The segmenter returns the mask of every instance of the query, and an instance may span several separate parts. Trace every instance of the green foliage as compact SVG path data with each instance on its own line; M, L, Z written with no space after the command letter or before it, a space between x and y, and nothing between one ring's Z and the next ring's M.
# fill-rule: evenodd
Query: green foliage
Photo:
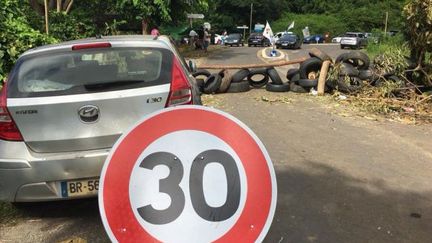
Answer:
M20 54L27 50L47 43L51 43L55 42L55 39L47 36L35 30L30 27L22 10L22 6L18 0L0 0L0 54L1 58L0 67L0 80L3 80L14 64Z
M323 20L332 25L325 31L320 23L315 23L319 30L311 30L314 32L331 31L338 34L350 31L360 31L369 32L374 28L384 29L385 12L389 12L389 29L401 29L403 25L403 19L401 16L401 11L405 0L380 1L360 0L273 0L266 1L248 0L218 0L209 2L209 11L206 16L209 16L210 20L219 26L228 29L234 26L245 24L249 26L251 3L253 3L253 24L257 23L273 22L275 21L281 23L280 28L284 29L283 25L287 26L294 20L298 25L298 30L306 26L301 24L306 21L311 26L304 15L311 19L321 21L320 17L313 17L313 15L318 15L327 16ZM290 16L299 17L299 19L290 19L284 23L283 20L287 20L286 16ZM337 22L329 22L332 18ZM340 29L343 25L344 29Z
M106 23L105 21L105 28L104 35L118 35L120 34L119 27L120 26L128 22L124 21L126 20L118 21L114 19L113 22L109 23Z
M74 12L70 14L66 14L65 12L59 12L51 11L49 15L49 31L50 35L62 41L78 39L93 36L95 35L95 29L93 24L86 18L81 18L77 13L79 12Z
M295 21L295 26L293 30L289 30L301 35L303 28L307 26L312 34L324 34L325 32L329 32L333 35L337 35L346 31L347 27L337 16L333 15L304 14L295 14L287 13L289 14L284 14L282 18L271 24L273 32L277 32L286 30L289 25L292 21Z
M368 43L368 45L366 48L368 54L371 58L372 59L376 57L378 55L384 53L388 53L395 49L399 49L403 50L404 54L405 55L409 55L409 51L404 37L402 34L398 34L395 36L384 36L382 33L378 34L380 40L378 43Z
M409 34L410 38L409 40L410 46L414 49L424 53L426 52L432 52L432 0L411 0L404 8L404 13L406 17Z

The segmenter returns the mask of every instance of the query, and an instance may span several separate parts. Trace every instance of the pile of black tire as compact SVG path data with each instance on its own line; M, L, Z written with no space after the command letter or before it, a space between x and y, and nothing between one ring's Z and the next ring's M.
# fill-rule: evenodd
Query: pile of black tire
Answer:
M336 58L334 64L330 66L329 74L336 70L336 77L326 76L325 91L329 92L336 89L342 92L349 93L353 92L361 88L364 80L369 80L373 77L373 73L369 66L370 64L370 60L368 56L361 52L351 51L353 52L344 53ZM287 73L287 78L291 84L291 90L294 92L304 93L309 92L313 88L317 90L318 80L323 62L327 60L332 61L330 57L324 53L317 54L315 53L310 53L311 57L302 63L298 69L290 69Z
M385 82L402 82L400 78L392 71L384 72L380 69L378 60L372 63L367 55L360 51L351 51L338 56L334 62L330 67L329 73L334 74L326 76L325 91L330 92L333 90L337 90L344 93L353 93L359 91L366 85L375 86L380 86ZM323 53L310 53L311 57L302 63L298 69L290 69L287 74L287 78L291 84L291 91L296 92L309 92L312 88L316 89L321 68L323 61L328 60L332 61L332 59L327 55Z
M261 88L265 86L266 90L272 92L286 92L290 90L290 86L289 83L283 82L280 76L274 67L266 67L268 68L245 69L240 69L232 75L228 70L222 70L216 73L210 73L209 71L201 69L192 74L196 78L198 86L202 92L206 94L221 93L233 93L246 92L253 88Z
M367 55L360 51L352 51L339 55L334 62L328 55L322 52L318 52L310 51L310 58L300 64L299 68L289 69L286 75L287 81L283 82L280 76L274 67L251 69L240 69L232 76L227 70L223 70L217 73L211 73L206 70L199 70L193 74L196 79L201 92L208 94L225 92L232 93L244 92L248 91L252 88L261 88L265 86L266 90L272 92L285 92L290 91L300 93L308 93L313 89L317 90L318 80L323 62L327 60L332 61L325 85L325 92L329 92L336 90L345 93L351 93L359 91L366 85L379 86L385 81L400 82L400 79L392 72L383 73L379 69L378 65L371 65L371 61Z

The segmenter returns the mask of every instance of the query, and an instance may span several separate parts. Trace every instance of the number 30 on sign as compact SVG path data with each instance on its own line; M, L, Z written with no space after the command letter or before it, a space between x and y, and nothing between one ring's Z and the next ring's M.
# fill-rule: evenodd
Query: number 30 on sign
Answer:
M108 235L113 242L249 242L262 241L269 230L276 206L276 179L270 158L263 145L252 131L237 119L225 113L205 107L185 106L163 110L148 116L121 137L112 150L110 155L107 159L102 172L99 199L101 217Z

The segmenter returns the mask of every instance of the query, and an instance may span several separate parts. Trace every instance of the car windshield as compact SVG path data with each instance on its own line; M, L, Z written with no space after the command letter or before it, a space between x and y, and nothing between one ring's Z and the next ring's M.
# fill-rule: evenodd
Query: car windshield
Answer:
M24 93L29 94L66 91L78 87L97 84L110 83L114 83L124 81L131 84L134 83L129 81L141 81L144 83L153 83L164 82L161 77L166 78L165 72L171 70L162 64L165 62L164 53L166 50L153 49L121 48L99 48L74 51L60 52L36 55L26 58L18 65L18 69L15 73L14 78L13 87L17 93Z
M347 37L357 37L358 35L354 33L348 33L344 36Z
M293 40L297 39L297 36L296 35L286 34L282 36L281 39L282 40Z
M229 34L229 36L227 37L232 38L239 38L240 36L240 34Z

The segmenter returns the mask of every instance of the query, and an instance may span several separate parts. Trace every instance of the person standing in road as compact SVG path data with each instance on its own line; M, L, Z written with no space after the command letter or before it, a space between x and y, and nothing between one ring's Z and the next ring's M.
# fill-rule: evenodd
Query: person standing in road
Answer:
M221 36L221 44L224 45L225 44L225 40L227 36L227 32L228 31L224 30Z
M210 36L208 32L208 31L207 27L205 30L204 28L204 35L203 37L204 43L203 47L204 45L204 51L207 52L208 47L210 43Z

